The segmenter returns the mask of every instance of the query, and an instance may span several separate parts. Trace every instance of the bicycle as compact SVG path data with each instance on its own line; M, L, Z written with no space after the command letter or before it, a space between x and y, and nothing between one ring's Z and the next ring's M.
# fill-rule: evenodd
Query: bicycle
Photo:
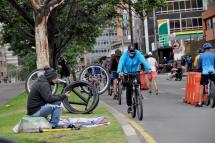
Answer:
M52 92L52 94L57 92L58 89L62 88L60 92L62 94L66 92L69 92L69 97L63 100L63 105L70 113L77 114L82 114L91 113L97 106L99 101L99 97L94 87L88 83L83 81L78 81L71 83L68 80L64 79L58 79L58 83L53 85ZM40 76L45 73L46 68L41 68L39 69L33 70L28 76L28 77L25 83L25 87L28 94L30 93L31 86L33 85L33 84L37 79Z
M118 100L118 104L121 105L121 100L122 96L121 98L122 92L122 81L118 76L117 85L117 92L118 96L117 94L118 98L117 97Z
M87 67L80 73L79 80L88 82L95 87L99 95L103 94L108 88L110 85L110 79L111 81L109 74L102 66L98 65L91 65Z
M215 106L215 85L214 83L211 79L207 79L210 81L208 81L208 85L206 86L204 86L203 91L203 103L208 106L209 105L212 107L210 108L214 108ZM209 77L211 76L212 78L212 73L209 73Z
M141 120L143 119L143 97L140 91L140 82L139 84L137 78L139 75L139 73L125 73L124 75L123 82L126 84L131 84L132 86L132 96L131 94L132 98L132 110L131 115L134 119L136 117L136 113L137 113L138 119ZM133 90L134 92L136 94L133 94Z

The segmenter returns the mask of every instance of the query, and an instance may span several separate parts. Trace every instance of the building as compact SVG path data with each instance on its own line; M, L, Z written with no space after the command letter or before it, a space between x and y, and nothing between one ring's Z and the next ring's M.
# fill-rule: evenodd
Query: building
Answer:
M202 13L203 27L204 34L205 40L212 43L215 48L215 0L213 1L211 1L210 5L207 11L206 11Z
M6 76L7 68L6 69L6 64L5 51L4 53L5 50L4 49L0 47L0 82L2 82L4 76L5 77Z
M4 49L5 47L5 53L6 63L14 66L18 67L18 56L14 55L12 50L11 52L9 49L10 45L9 44L5 44Z
M144 44L146 48L146 52L150 51L154 51L158 56L161 62L164 56L170 59L176 59L174 60L180 59L181 56L185 54L190 54L191 41L197 41L203 39L202 20L202 12L207 9L208 0L167 0L167 7L161 8L157 8L154 12L149 14L147 18L147 22L146 22L148 29L148 39L149 43L147 45L146 41Z

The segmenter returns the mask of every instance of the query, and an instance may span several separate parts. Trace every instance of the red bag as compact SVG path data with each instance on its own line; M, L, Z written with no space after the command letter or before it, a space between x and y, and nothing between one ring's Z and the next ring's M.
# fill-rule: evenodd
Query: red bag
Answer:
M146 80L145 75L143 71L141 71L140 74L140 84L141 82L140 89L143 90L147 90L150 88L148 88Z

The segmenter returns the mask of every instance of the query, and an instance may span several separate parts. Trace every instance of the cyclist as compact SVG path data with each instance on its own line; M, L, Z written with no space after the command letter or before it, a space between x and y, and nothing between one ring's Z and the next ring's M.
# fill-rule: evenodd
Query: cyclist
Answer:
M140 66L141 62L143 64L145 69L147 72L151 72L151 69L149 65L142 54L141 53L141 52L135 49L134 48L133 46L129 45L128 48L128 50L123 53L121 57L119 62L117 72L121 75L119 76L123 77L123 73L135 73L140 72ZM126 97L128 108L128 112L129 114L132 110L131 106L132 104L132 85L128 84L124 86L126 86ZM140 84L140 77L138 74L137 79Z
M198 55L196 55L193 65L196 70L198 67L198 62L200 55L202 52L202 50L200 49L198 49Z
M209 79L213 81L214 83L215 81L215 54L211 52L212 44L210 43L206 43L203 45L204 51L204 53L201 53L198 61L198 69L201 70L202 70L201 81L200 79L201 89L201 95L204 95L202 94L203 92L204 86L208 85ZM202 101L201 96L199 103L198 102L197 107L202 107Z
M116 100L117 98L117 84L118 76L117 69L120 58L122 54L122 53L118 48L115 52L114 56L112 57L110 67L111 77L113 81L113 87L114 95L113 99Z

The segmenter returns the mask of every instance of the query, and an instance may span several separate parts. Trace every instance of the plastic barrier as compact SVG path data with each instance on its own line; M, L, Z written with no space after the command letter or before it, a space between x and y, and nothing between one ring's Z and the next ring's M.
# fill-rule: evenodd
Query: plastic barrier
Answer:
M186 89L184 101L186 103L194 105L198 104L200 99L200 83L201 73L197 72L189 72L187 77L186 84Z
M148 90L149 89L147 85L146 78L146 76L144 72L142 70L140 73L140 84L141 82L140 89L143 90Z

